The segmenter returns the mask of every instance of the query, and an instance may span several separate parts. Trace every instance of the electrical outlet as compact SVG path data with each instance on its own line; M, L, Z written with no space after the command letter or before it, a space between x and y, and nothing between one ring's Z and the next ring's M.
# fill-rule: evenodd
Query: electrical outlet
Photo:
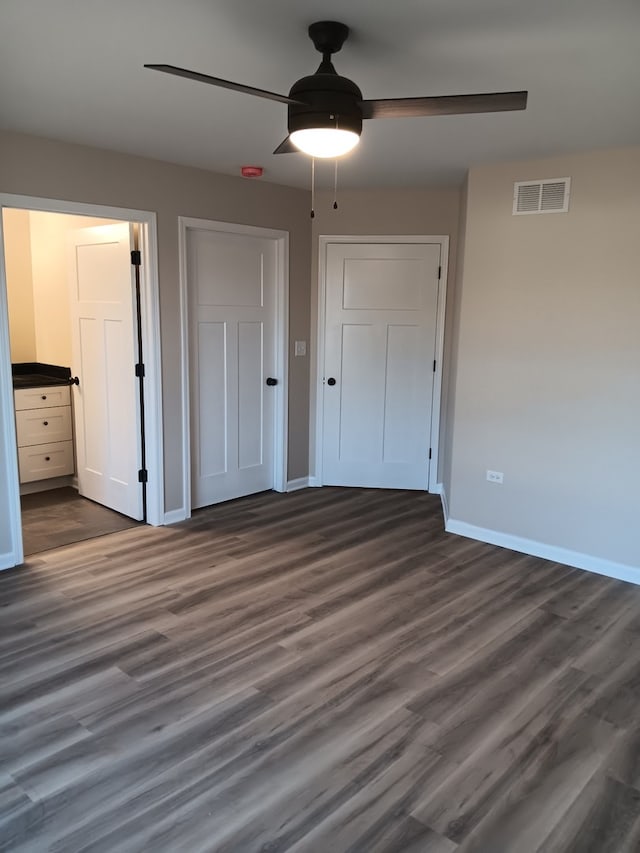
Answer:
M487 481L498 484L502 484L503 482L504 476L503 472L501 472L490 470L486 470L486 477Z
M298 357L306 355L306 341L295 341L294 350L294 356Z

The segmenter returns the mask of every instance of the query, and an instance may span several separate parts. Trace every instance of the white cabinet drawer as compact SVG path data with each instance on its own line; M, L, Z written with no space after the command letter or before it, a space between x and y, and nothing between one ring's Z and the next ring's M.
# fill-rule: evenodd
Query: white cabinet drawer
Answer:
M70 406L70 390L68 386L50 386L34 388L16 389L14 393L15 407L16 411L31 409L64 406Z
M20 478L20 482L23 483L72 474L74 470L73 445L72 440L27 447L18 448L18 454Z
M19 447L55 442L68 441L72 440L71 411L70 405L43 409L33 409L16 411L17 438Z

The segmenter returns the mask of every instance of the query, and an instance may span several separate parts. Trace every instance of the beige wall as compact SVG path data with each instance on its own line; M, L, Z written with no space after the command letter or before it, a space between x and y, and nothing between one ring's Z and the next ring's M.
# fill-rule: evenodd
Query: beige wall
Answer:
M37 361L36 349L30 231L29 211L7 209L2 212L8 311L10 319L10 350L12 363Z
M73 230L113 223L113 220L6 208L3 213L5 256L7 271L7 288L12 362L32 361L68 367L72 364L71 341L71 322L68 275L68 236Z
M313 238L311 282L311 316L312 354L316 352L318 283L318 239L320 235L445 235L450 237L448 285L443 382L444 395L441 413L441 432L444 427L448 381L447 371L450 360L449 344L451 337L451 322L455 301L456 259L459 222L460 190L456 188L429 189L338 190L339 210L333 210L333 191L320 191L316 194L315 215L313 221ZM312 355L310 368L312 377L311 457L310 470L314 471L315 435L315 381L317 366ZM442 471L442 454L439 465Z
M67 275L66 232L66 218L51 213L34 211L30 214L34 297L34 315L36 338L37 362L65 366L71 366L71 332L69 290Z
M0 131L0 192L156 211L158 226L160 304L162 351L165 466L165 511L178 509L182 505L181 428L180 400L181 392L178 250L178 219L179 215L283 229L290 233L290 341L309 338L309 295L310 235L307 192L265 183L254 182L162 162ZM289 386L289 479L306 476L308 453L308 359L292 359Z
M64 215L32 210L30 214L32 270L34 298L34 315L37 361L44 363L68 367L72 366L71 339L71 309L69 297L68 266L68 234L79 228L108 224L110 220L95 219L91 217Z
M538 162L509 163L472 169L469 176L463 276L461 286L451 472L446 484L451 518L470 524L633 567L640 567L640 500L640 238L640 148L577 155ZM569 214L511 216L513 181L564 177L572 177ZM502 487L485 481L486 468L505 472Z

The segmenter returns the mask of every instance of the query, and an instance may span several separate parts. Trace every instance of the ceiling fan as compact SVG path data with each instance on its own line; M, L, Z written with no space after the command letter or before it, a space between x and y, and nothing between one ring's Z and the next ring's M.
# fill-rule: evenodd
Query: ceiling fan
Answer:
M359 141L363 119L419 117L439 115L521 110L526 109L527 91L364 100L361 91L354 82L337 74L330 57L340 50L349 34L349 28L340 22L322 21L309 25L308 33L316 48L322 55L322 62L314 74L302 78L293 84L287 96L166 64L146 64L147 68L276 101L288 104L288 137L275 149L274 154L302 151L314 157L337 157L350 151Z

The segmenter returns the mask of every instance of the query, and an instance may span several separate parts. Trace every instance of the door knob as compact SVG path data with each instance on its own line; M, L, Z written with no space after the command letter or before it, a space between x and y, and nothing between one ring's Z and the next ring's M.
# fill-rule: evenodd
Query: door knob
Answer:
M68 381L69 381L70 386L74 384L78 386L80 385L79 379L76 375L75 377L70 377Z
M327 379L327 384L330 386L334 386L336 383L336 379L332 377L331 377Z
M267 386L275 386L278 384L278 380L276 378L268 377L266 381Z

